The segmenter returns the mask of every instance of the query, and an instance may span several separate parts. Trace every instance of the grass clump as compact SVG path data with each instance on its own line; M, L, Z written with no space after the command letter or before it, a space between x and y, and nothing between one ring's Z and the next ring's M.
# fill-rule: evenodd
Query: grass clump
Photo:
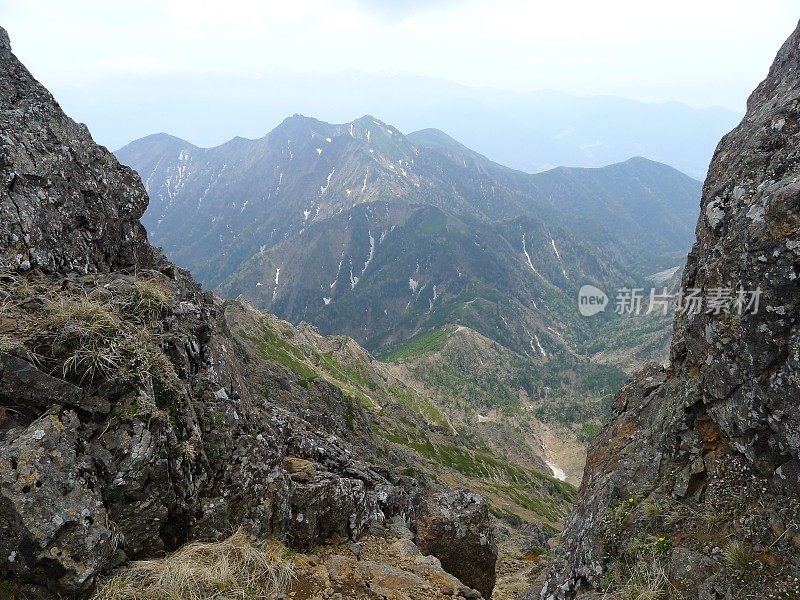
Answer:
M164 354L150 330L125 321L112 303L106 303L87 296L74 298L64 297L46 302L43 321L44 326L37 336L37 354L64 378L72 377L82 384L91 384L112 377L130 381L140 380L147 375L151 376L155 388L164 392L177 390L177 377L172 364Z
M111 374L119 369L123 361L122 351L120 347L122 325L122 321L116 312L108 306L87 297L77 298L63 298L45 303L45 326L50 347L48 355L62 358L62 375L66 377L71 374L77 376L81 382L94 380Z
M725 545L723 549L723 554L724 560L733 577L741 584L745 584L753 580L763 566L757 559L751 548L741 541L735 540Z
M131 289L124 300L124 304L125 308L135 315L149 322L160 316L165 309L169 306L173 299L172 291L162 283L155 279L136 279Z
M663 600L669 597L671 585L664 567L656 561L648 562L643 561L637 564L632 570L628 579L621 588L621 597L625 600Z
M723 550L723 555L728 566L735 570L743 570L749 568L755 560L753 553L750 550L743 542L734 540L728 543Z
M284 548L280 546L256 545L247 534L240 530L222 542L208 543L195 542L187 545L168 556L160 559L133 562L126 568L105 582L94 596L94 600L193 600L226 599L257 600L273 598L287 589L293 576L293 566L285 557Z
M38 281L24 276L18 276L6 270L0 270L0 314L16 307L20 303L40 295L41 291Z

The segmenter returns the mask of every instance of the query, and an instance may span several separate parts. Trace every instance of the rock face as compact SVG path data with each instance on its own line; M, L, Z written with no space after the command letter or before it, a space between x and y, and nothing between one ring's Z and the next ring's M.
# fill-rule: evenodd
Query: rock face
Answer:
M0 28L0 111L3 182L0 191L0 396L0 585L34 598L83 597L90 593L98 577L128 560L158 555L193 539L220 539L241 525L256 537L277 536L295 548L309 548L330 538L350 539L396 516L415 523L421 487L417 480L360 459L377 455L362 409L325 381L304 379L290 370L259 356L244 338L231 331L227 311L236 309L203 292L189 275L170 264L148 245L138 219L148 202L139 178L91 140L85 128L72 122L11 53L6 33Z
M111 153L94 143L86 127L66 117L50 93L13 57L7 33L0 28L0 150L0 265L56 271L71 270L85 272L148 265L153 259L144 228L139 221L147 206L147 197L134 171L120 165Z
M551 599L574 598L595 590L629 591L647 580L664 592L676 588L687 598L796 597L800 565L798 501L800 490L800 340L798 330L800 280L800 32L798 28L781 49L765 81L751 95L744 121L720 142L705 184L696 241L684 273L683 288L701 288L707 299L719 288L762 290L758 311L681 314L676 320L669 370L650 366L622 389L614 403L614 418L592 446L576 509L563 535L561 552L541 590L532 590L528 596ZM680 576L691 565L691 575Z
M486 598L490 598L495 584L495 571L498 554L493 528L489 525L488 514L488 506L485 499L463 491L442 493L436 496L429 502L424 503L418 514L416 538L417 544L423 553L437 556L446 570L456 576L465 584L479 591ZM471 560L464 560L468 555Z

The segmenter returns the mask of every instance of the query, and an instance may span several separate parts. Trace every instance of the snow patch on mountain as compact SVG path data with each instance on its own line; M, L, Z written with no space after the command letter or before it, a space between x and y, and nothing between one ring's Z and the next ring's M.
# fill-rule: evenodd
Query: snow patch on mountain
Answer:
M370 245L370 248L368 257L361 272L361 276L363 276L367 269L373 259L375 251L375 239L372 234L370 229L368 232Z
M554 239L551 236L551 245L558 260L561 266L562 273L565 278L569 279L566 271L564 267L563 261L559 252L556 246Z
M331 179L335 172L335 166L327 176L326 182L324 186L320 186L320 191L319 195L321 198L330 185Z
M523 232L522 241L523 250L527 260L527 262L532 271L538 275L540 274L538 272L532 263L531 258L528 252L526 242L526 234Z

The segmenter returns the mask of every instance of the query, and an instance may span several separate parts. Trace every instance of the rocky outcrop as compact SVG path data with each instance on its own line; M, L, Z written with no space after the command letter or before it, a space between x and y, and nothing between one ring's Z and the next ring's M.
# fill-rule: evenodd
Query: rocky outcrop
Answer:
M563 535L561 552L543 585L528 596L550 599L592 597L591 591L635 591L647 583L658 593L676 592L687 598L797 597L800 572L798 501L800 494L800 362L798 330L800 278L800 32L798 28L781 49L765 81L751 95L744 121L720 142L705 182L696 242L683 276L683 288L701 288L706 299L720 295L716 290L734 290L731 310L690 311L677 316L669 369L650 366L622 389L614 403L614 417L591 448L576 508ZM761 290L760 303L739 313L735 290Z
M12 54L8 34L0 27L0 209L0 266L62 272L69 270L84 273L102 270L149 265L153 259L144 228L139 221L147 206L147 197L134 171L119 164L112 154L94 143L85 125L76 123L65 115L51 95Z
M138 278L115 274L89 275L79 279L47 276L38 279L42 295L60 298L39 306L13 306L4 313L15 320L15 335L26 342L1 355L0 404L8 414L0 435L0 573L40 598L52 592L77 597L89 591L97 575L128 559L146 557L176 548L191 539L219 539L241 524L256 537L277 536L296 548L308 548L333 536L355 538L395 513L411 519L417 488L415 480L376 469L357 457L366 454L363 439L345 440L346 425L330 420L321 428L275 402L283 390L319 407L344 402L340 390L320 381L303 388L287 371L265 363L247 365L248 350L227 331L222 308L176 271L174 279L160 272L143 272L150 286L157 281L172 297L152 323L121 317L103 351L139 343L143 346L115 357L114 373L89 379L84 372L63 371L73 354L54 355L49 338L56 310L112 311ZM260 389L255 389L246 379L250 368L261 370ZM151 364L136 364L146 352L159 358ZM259 390L274 390L272 402Z
M376 535L365 536L356 548L352 545L331 545L315 553L296 556L295 561L295 578L287 597L320 600L325 598L357 600L442 600L446 599L463 600L481 598L480 592L468 587L444 569L436 557L423 555L420 550L405 534L410 537L411 532L394 527L395 531L402 536L398 539L393 532L380 532Z
M469 492L458 491L441 493L424 503L419 510L416 528L416 542L423 553L437 556L446 570L456 576L465 584L481 592L484 598L490 598L496 579L495 572L498 554L494 531L489 523L487 501Z
M174 267L149 246L138 220L148 201L139 178L91 140L85 128L69 120L51 97L11 54L6 34L0 30L0 135L3 184L0 190L0 515L0 584L36 598L85 597L100 576L128 560L159 555L194 539L221 539L240 526L259 539L272 535L301 550L331 539L352 539L396 516L414 523L422 485L390 464L380 465L363 409L326 381L304 377L258 353L246 333L230 331L229 306L201 290L188 274Z

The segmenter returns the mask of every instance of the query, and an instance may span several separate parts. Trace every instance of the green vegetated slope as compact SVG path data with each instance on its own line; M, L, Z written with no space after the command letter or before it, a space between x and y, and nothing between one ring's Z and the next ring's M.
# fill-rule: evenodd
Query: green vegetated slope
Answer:
M424 389L442 409L464 438L479 439L497 452L524 461L538 457L563 472L574 482L580 481L582 465L579 459L581 448L597 431L608 414L613 395L625 379L625 373L619 368L568 355L558 355L535 361L528 356L517 353L469 328L447 326L417 336L387 352L383 358L392 365L393 372L410 384Z
M385 447L380 452L399 449L406 462L407 474L427 476L471 489L489 497L496 515L503 516L512 523L535 522L558 529L575 493L575 487L552 476L549 469L540 459L522 460L496 451L491 444L467 428L460 431L454 426L449 417L429 396L410 386L394 374L391 367L374 359L352 339L345 336L325 337L309 324L294 326L271 315L230 303L225 313L236 335L255 353L288 369L300 385L311 386L317 378L326 380L339 388L353 408L348 426L355 429L364 425L384 441ZM356 403L367 410L368 422L362 425L356 419ZM288 410L303 410L291 403L287 401Z

